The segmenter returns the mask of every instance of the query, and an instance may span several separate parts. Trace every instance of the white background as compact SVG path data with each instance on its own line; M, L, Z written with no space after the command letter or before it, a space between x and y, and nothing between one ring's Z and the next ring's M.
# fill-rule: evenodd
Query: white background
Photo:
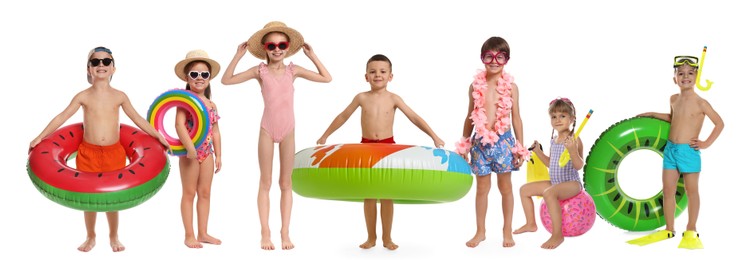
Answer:
M501 259L553 257L557 259L650 258L695 258L732 252L741 233L739 194L735 191L741 178L733 161L741 143L737 137L740 121L734 118L738 89L742 42L736 28L743 22L732 4L692 1L543 1L371 1L280 1L173 1L136 1L116 3L96 1L12 1L0 10L3 84L6 100L2 165L8 166L0 190L4 205L0 214L0 258L57 259L129 258L218 259L406 259L497 258ZM225 243L198 250L185 248L179 208L181 192L176 157L169 179L160 192L146 203L121 213L120 238L128 250L113 254L108 246L106 219L101 213L98 222L98 246L90 253L77 252L76 247L86 238L82 214L49 201L33 187L25 170L27 145L69 102L73 95L87 87L84 66L89 49L101 45L113 50L117 69L111 85L127 93L138 112L144 117L152 100L164 91L185 86L173 73L173 67L191 49L204 49L225 68L233 56L237 45L272 20L279 20L300 31L333 76L331 84L320 84L297 79L295 96L297 151L311 146L356 93L369 89L363 77L366 59L380 52L392 59L394 78L388 89L400 95L445 140L450 151L461 135L467 107L467 88L476 69L483 67L478 58L481 45L489 36L502 36L511 44L512 58L505 70L513 74L520 89L525 144L537 139L546 144L551 130L546 112L548 102L558 96L570 97L577 106L579 121L590 108L595 111L581 136L585 146L584 157L601 132L614 123L646 111L668 112L668 97L679 90L673 83L672 57L676 55L701 55L702 46L709 46L702 77L716 82L709 92L700 92L725 119L726 128L715 144L703 153L703 170L700 184L702 207L698 226L706 248L695 252L676 248L680 238L644 247L629 246L625 241L644 234L623 231L598 218L589 234L567 240L554 252L538 248L550 235L540 226L539 232L516 236L516 248L502 249L500 199L496 186L491 193L487 240L474 250L463 245L474 233L474 186L462 200L441 205L396 205L392 238L401 247L392 253L379 245L367 251L356 247L367 238L361 204L294 197L291 232L295 250L267 252L259 249L260 233L256 202L259 175L256 148L263 103L257 81L227 87L212 80L213 100L220 107L224 169L214 178L209 232ZM660 159L636 155L623 164L622 187L649 195L660 190ZM398 143L432 145L432 141L398 112L394 135ZM329 139L328 143L356 143L361 138L358 112ZM271 218L274 241L279 246L278 184L273 184ZM301 52L287 60L314 70L311 61ZM525 223L520 202L515 201L514 229ZM513 173L514 193L525 181L525 170ZM237 68L243 70L261 62L247 54ZM686 227L686 212L676 220L679 233ZM707 119L700 138L705 139L713 127ZM65 124L81 122L81 111ZM122 123L132 123L122 112Z

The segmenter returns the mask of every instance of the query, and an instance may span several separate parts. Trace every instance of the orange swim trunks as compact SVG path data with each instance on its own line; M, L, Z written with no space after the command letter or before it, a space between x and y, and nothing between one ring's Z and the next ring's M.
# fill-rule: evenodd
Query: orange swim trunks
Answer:
M81 171L92 172L104 172L122 169L126 166L126 153L122 145L118 143L106 146L101 146L88 143L84 141L79 145L76 161L76 168Z

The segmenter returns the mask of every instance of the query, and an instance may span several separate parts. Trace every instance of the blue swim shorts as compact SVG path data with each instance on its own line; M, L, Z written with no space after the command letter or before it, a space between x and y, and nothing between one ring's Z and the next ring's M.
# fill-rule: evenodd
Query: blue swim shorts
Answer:
M671 169L676 170L680 173L699 173L701 170L701 160L700 151L693 148L688 144L678 144L674 143L669 140L666 144L663 155L663 169Z
M511 149L515 144L515 139L510 131L500 136L498 141L493 145L482 143L480 138L472 137L472 147L470 151L471 162L471 166L473 173L479 176L489 175L493 172L500 174L519 170L513 166L513 155Z

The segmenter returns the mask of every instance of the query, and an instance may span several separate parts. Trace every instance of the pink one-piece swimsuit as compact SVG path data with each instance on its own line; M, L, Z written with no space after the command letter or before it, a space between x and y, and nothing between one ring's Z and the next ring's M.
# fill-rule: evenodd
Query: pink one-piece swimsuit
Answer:
M286 66L284 74L280 76L276 76L270 73L266 64L262 62L259 66L259 74L262 81L262 88L261 90L264 102L264 109L261 122L261 126L270 136L275 143L281 142L286 136L290 132L294 129L295 123L295 119L293 107L293 96L294 90L293 81L294 79L293 62Z

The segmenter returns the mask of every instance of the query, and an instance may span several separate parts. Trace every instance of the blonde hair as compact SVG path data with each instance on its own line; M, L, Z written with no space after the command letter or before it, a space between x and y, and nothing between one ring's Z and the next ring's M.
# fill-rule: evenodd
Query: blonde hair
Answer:
M576 124L576 113L575 108L572 102L567 98L558 98L551 101L549 105L548 112L549 115L556 113L566 113L572 117L573 121L573 126L570 130L571 137L574 133ZM553 128L551 136L554 136L554 128Z

